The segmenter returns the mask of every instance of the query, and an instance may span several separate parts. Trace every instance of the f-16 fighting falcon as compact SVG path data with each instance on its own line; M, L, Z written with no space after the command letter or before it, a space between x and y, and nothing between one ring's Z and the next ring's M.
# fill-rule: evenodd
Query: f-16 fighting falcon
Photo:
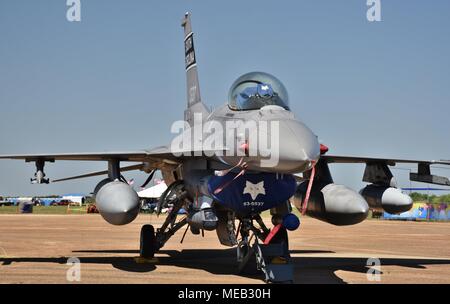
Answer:
M300 228L300 220L292 211L292 204L303 215L307 215L334 225L354 225L366 219L370 208L398 214L412 208L412 199L398 188L389 167L401 163L417 164L417 172L409 174L412 181L450 186L449 178L431 174L431 165L450 165L450 161L431 161L328 155L328 147L319 143L318 137L290 111L288 93L282 83L272 75L261 72L251 72L240 77L232 84L226 104L212 111L206 107L201 98L193 34L189 12L183 18L185 57L187 84L187 107L184 112L184 119L171 128L178 132L171 144L148 150L102 153L1 155L1 159L23 160L36 164L36 172L31 181L38 184L64 181L95 176L108 176L97 184L94 190L97 208L104 220L113 225L124 225L134 221L140 210L140 201L136 192L127 182L121 173L138 169L149 174L143 188L152 180L158 169L168 187L159 200L156 212L160 214L162 209L169 209L163 225L155 229L150 223L142 227L140 237L140 257L151 259L179 229L185 227L185 233L202 234L204 230L217 232L218 241L224 245L237 248L237 270L242 273L256 268L261 271L266 282L289 282L293 280L293 268L290 262L287 231ZM107 170L49 181L44 172L45 163L63 161L102 161L107 163ZM329 163L362 163L366 165L362 180L369 185L357 192L345 186L334 183L329 168ZM260 214L269 209L273 227L267 227ZM133 165L121 166L124 161Z

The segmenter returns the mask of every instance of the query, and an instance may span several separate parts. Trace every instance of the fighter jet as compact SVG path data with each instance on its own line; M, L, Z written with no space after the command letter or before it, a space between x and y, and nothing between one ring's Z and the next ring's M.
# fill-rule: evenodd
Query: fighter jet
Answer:
M328 155L328 147L319 143L318 137L290 111L288 93L281 81L268 73L252 72L239 77L231 86L226 104L212 111L203 103L201 97L190 14L186 13L183 19L185 67L187 79L187 107L184 112L184 119L174 126L178 131L173 141L168 145L147 150L119 152L11 155L0 155L0 159L15 159L35 163L36 171L33 183L48 183L44 170L45 163L59 161L101 161L107 164L107 170L50 181L58 182L88 177L106 175L94 188L96 205L102 217L112 225L126 225L137 217L141 206L138 195L121 174L127 171L140 170L149 174L145 187L158 169L169 188L161 196L156 210L159 215L164 208L169 210L162 226L156 229L150 223L142 227L140 237L140 257L151 259L179 229L185 227L184 235L189 231L196 235L215 230L221 244L237 248L237 271L243 272L259 269L267 282L289 282L293 280L293 268L289 261L288 230L297 230L300 225L299 217L294 214L292 205L301 213L335 225L354 225L366 219L370 208L397 214L412 208L412 199L398 188L389 167L401 163L418 164L418 172L409 174L412 181L450 186L449 178L432 175L430 169L432 165L450 165L450 161L415 160ZM359 192L334 183L329 168L329 163L362 163L366 165L362 180L369 184ZM270 210L273 227L268 227L260 214ZM134 165L120 167L122 162L130 162Z

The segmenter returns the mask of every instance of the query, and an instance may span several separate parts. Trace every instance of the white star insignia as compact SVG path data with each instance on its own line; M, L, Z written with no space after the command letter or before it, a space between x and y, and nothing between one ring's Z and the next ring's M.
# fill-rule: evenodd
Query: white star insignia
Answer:
M243 195L244 194L250 194L252 198L254 201L259 194L265 195L264 181L254 184L248 181L246 181L246 186L244 189Z

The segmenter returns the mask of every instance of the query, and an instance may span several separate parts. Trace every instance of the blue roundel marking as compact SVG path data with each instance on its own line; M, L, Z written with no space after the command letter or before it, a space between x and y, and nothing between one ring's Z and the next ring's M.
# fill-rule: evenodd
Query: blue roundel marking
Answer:
M295 192L296 188L296 181L293 175L287 174L265 173L259 173L255 174L247 173L237 178L233 181L237 173L230 172L224 176L212 176L208 181L208 190L213 199L217 201L224 206L242 214L267 210L287 201ZM214 195L214 191L221 186L230 183L220 192Z
M298 217L295 215L291 213L288 214L283 217L283 226L288 230L292 231L298 229L300 225L300 221Z

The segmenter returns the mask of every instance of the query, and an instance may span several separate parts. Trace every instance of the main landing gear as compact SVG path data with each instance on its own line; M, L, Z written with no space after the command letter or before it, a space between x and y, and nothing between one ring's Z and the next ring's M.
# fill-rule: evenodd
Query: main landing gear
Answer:
M140 257L147 259L152 259L157 251L164 246L164 245L170 238L174 234L188 222L186 216L177 222L178 213L183 206L189 202L187 198L187 193L184 188L184 185L182 181L177 181L169 186L161 196L157 208L158 216L163 208L169 208L169 212L162 226L155 231L154 227L151 225L145 225L141 228L140 241Z

